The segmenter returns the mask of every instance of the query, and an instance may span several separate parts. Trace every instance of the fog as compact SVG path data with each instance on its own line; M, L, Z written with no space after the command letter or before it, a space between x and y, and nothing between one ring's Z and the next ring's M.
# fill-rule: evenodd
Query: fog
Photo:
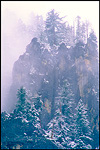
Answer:
M20 34L20 30L18 30L18 26L20 21L18 17L12 12L8 10L4 10L6 11L2 12L2 31L1 48L1 80L2 81L1 83L2 89L1 87L2 105L2 110L5 109L5 104L4 106L5 102L6 104L5 99L12 81L12 70L14 62L19 58L19 56L25 52L25 47L26 49L27 43L28 45L32 37L23 36L21 32Z
M19 56L23 54L26 50L25 50L27 45L29 44L31 40L35 35L29 34L29 32L24 32L26 28L26 26L31 24L32 20L31 16L40 15L41 15L45 18L48 11L53 8L59 12L61 12L62 17L63 16L67 15L67 20L68 18L69 23L73 24L73 18L75 19L76 16L79 15L88 20L91 22L94 29L98 38L99 25L98 20L99 22L99 9L98 2L91 2L91 4L87 2L83 4L81 3L76 4L78 3L73 4L73 2L68 2L65 6L65 2L39 2L23 2L2 2L1 21L1 101L1 107L2 111L6 109L6 102L5 100L11 84L12 82L12 71L13 65L16 60L18 60ZM88 10L89 7L89 12Z

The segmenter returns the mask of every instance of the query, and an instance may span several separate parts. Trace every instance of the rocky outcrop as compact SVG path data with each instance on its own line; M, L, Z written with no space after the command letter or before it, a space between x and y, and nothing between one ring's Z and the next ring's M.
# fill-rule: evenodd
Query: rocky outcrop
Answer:
M36 94L39 90L41 86L41 83L46 80L45 77L49 75L48 74L50 71L51 64L50 63L50 56L49 52L45 49L38 43L36 38L33 38L31 42L26 48L26 52L22 55L19 58L14 64L13 68L12 77L13 78L12 85L10 89L10 102L12 99L12 105L13 103L12 109L15 104L16 100L17 102L16 95L17 89L22 85L26 87L26 89L30 90L32 94Z
M71 87L75 96L74 98L75 98L76 103L78 102L80 98L82 98L85 104L89 105L89 110L93 109L97 109L98 106L95 102L95 106L93 101L95 101L96 96L93 97L91 91L93 92L94 88L93 89L93 85L95 82L95 80L93 84L90 80L90 77L94 79L94 70L93 70L91 61L88 58L88 53L86 52L85 45L81 43L77 43L75 47L73 48L67 48L64 43L61 44L56 51L52 48L52 53L46 49L44 45L39 43L36 38L32 38L31 42L26 48L26 52L22 55L19 58L14 64L12 73L13 79L11 88L10 88L8 100L9 100L8 105L10 102L9 109L7 110L11 111L14 107L17 100L16 93L20 86L23 86L33 94L31 95L35 95L39 92L41 93L45 110L45 119L46 117L45 123L49 121L49 119L54 116L53 115L55 110L55 98L57 95L57 90L59 86L62 86L63 82L63 80L67 79L71 84ZM92 99L90 101L90 99L92 95ZM43 119L44 121L44 116Z

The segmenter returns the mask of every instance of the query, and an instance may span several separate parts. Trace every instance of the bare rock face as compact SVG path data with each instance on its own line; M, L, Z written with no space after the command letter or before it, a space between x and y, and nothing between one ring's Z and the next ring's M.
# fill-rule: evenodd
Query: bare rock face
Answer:
M41 82L42 79L45 74L45 72L41 57L42 57L41 55L41 51L40 44L38 43L36 38L35 38L33 39L32 39L31 43L26 47L26 51L23 55L22 54L19 58L14 64L12 74L12 85L10 89L10 102L11 100L13 104L12 109L15 104L17 99L16 100L16 95L17 89L21 86L25 86L27 90L28 89L31 90L32 94L33 93L39 90Z

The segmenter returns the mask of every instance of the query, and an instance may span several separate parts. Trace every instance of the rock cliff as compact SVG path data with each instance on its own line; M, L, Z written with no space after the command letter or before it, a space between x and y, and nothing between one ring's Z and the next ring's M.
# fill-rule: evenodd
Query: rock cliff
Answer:
M74 96L76 103L78 102L80 98L82 98L84 102L89 108L90 111L93 108L95 114L95 116L98 109L98 105L97 98L98 86L96 89L97 76L98 72L97 69L93 68L93 64L92 66L93 61L89 60L88 56L88 52L86 50L86 45L85 45L81 43L77 43L75 47L67 48L63 42L60 46L59 46L57 50L52 49L52 53L46 49L44 45L39 43L37 40L37 38L33 38L30 43L26 48L26 52L22 55L19 58L14 64L12 73L13 79L11 87L9 92L8 103L9 104L10 103L8 110L11 111L14 107L17 100L16 95L17 89L21 86L25 86L27 90L31 91L32 95L36 95L39 91L41 93L43 101L43 104L45 108L45 117L47 122L53 116L55 109L55 98L57 94L58 87L63 85L62 84L64 79L68 79L71 84L71 87L75 96ZM93 82L89 80L93 80L95 82ZM96 71L96 75L95 74Z

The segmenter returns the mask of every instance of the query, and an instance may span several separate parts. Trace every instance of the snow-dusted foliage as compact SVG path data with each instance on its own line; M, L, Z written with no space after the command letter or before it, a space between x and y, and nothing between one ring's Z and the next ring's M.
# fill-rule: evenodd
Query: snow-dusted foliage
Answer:
M40 99L37 98L39 97L34 98L38 101L35 102L34 100L32 103L32 94L28 91L27 93L25 89L26 88L21 87L18 91L18 94L17 95L19 99L17 106L16 104L17 110L16 108L17 116L21 118L22 118L22 122L28 123L32 123L30 124L38 129L41 128L40 125L39 110L38 110L40 106L39 104L40 100ZM27 95L28 93L29 95L29 96ZM23 101L24 99L24 103ZM39 107L36 107L37 106Z
M46 27L45 25L46 31L46 36L47 34L48 44L49 42L50 46L57 45L62 42L65 37L64 36L64 32L65 34L64 30L66 30L66 26L64 22L63 23L62 18L60 18L58 13L56 13L54 9L52 10L49 12L48 12L46 20Z
M88 119L87 110L87 109L84 105L82 99L80 99L79 103L78 101L78 106L76 108L77 111L76 116L76 132L77 130L76 135L76 137L75 142L78 143L77 148L87 148L87 146L90 150L92 148L91 144L93 141L93 139L91 137L91 131L92 133ZM87 145L88 144L90 145Z
M73 111L75 104L73 97L72 91L71 91L69 82L67 81L69 80L64 80L62 89L61 86L59 92L58 96L59 95L56 99L57 99L56 102L56 109L54 117L48 124L47 127L48 127L46 132L45 130L45 134L46 138L49 138L50 140L54 140L56 144L57 144L57 143L61 145L65 148L70 148L74 147L73 144L68 144L75 141L72 140L74 140L75 132L75 120Z
M66 117L65 122L66 122L69 129L69 132L68 133L72 139L73 140L74 140L75 128L75 114L74 116L75 112L75 108L74 110L76 103L75 105L74 95L71 89L70 82L69 84L68 80L64 80L63 83L63 85L61 89L60 88L59 97L60 101L59 105L60 103L60 108L63 115Z
M10 131L12 138L14 133L15 135L15 136L13 140L15 142L17 141L16 137L21 140L21 138L29 140L31 137L31 141L34 142L34 138L35 138L39 135L41 134L41 130L40 117L39 103L38 96L37 98L36 96L37 100L36 102L32 101L34 102L30 101L32 100L32 94L23 87L22 86L19 90L18 88L17 97L18 97L18 101L16 107L16 108L10 115L7 122L10 123L10 127L8 124L7 129L9 128L9 132L8 130L6 141L7 140L10 138L8 134ZM5 125L4 128L4 133L6 129L5 130ZM17 126L18 128L18 133L17 130ZM27 95L28 93L29 95L29 96ZM37 105L38 107L35 106ZM4 143L4 140L3 141Z
M52 140L53 140L55 144L60 146L61 144L64 149L64 147L65 143L67 146L70 140L71 140L68 135L68 129L69 131L68 126L65 122L65 116L61 114L60 110L57 110L54 118L48 123L47 127L48 127L46 131L45 129L45 135L44 135L47 139Z
M9 94L7 101L12 107L12 112L8 113L4 112L1 115L1 145L2 149L15 149L19 148L26 149L90 149L94 148L95 149L99 147L99 85L99 71L97 39L95 34L93 30L89 35L88 25L89 26L88 22L82 22L80 17L78 16L76 20L76 28L73 21L73 26L71 26L66 22L63 21L63 18L60 18L58 13L54 9L47 13L47 16L45 22L42 16L31 16L31 24L25 26L23 22L20 22L19 27L20 35L23 39L28 34L32 39L30 43L26 48L26 52L22 55L19 58L14 64L13 71L13 79ZM15 109L13 106L16 102Z
M93 140L92 137L92 131L88 120L87 109L84 105L81 99L80 100L76 108L76 112L74 109L75 107L75 103L74 101L72 92L68 80L65 80L62 88L60 88L59 92L59 96L57 97L56 104L57 109L56 109L54 118L49 122L47 126L47 130L45 130L45 137L50 140L52 140L56 143L55 144L61 145L65 148L77 149L91 149Z

